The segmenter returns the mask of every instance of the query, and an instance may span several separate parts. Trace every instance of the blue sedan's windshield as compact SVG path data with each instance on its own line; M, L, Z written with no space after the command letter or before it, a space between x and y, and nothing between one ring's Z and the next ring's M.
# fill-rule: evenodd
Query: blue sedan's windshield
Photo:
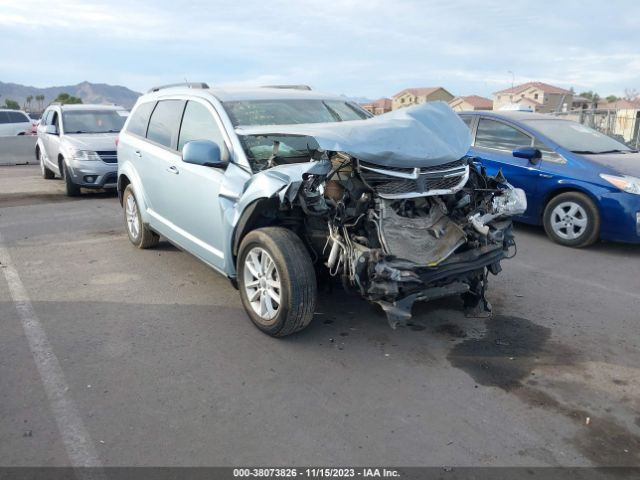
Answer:
M562 147L575 153L594 154L621 152L628 152L633 150L623 144L595 130L575 122L571 121L555 119L544 120L540 119L522 120L525 124L541 133Z
M252 100L224 102L223 104L234 126L251 126L297 124L334 122L366 119L370 116L367 112L347 101L310 99L274 99L272 100Z

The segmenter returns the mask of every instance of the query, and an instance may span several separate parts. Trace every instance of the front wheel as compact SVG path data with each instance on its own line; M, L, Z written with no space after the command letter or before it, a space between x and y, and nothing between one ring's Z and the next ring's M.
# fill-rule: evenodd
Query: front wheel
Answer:
M315 272L308 252L299 237L291 231L281 227L268 227L255 230L246 235L241 244L237 266L239 288L243 305L253 323L262 331L272 336L286 336L303 329L310 323L314 312L317 294L317 286Z
M60 170L63 176L65 183L66 192L67 196L71 197L75 197L80 196L81 192L80 186L74 183L72 177L71 173L69 169L63 159L61 162L61 166Z
M578 192L567 192L554 197L547 205L545 209L543 219L545 231L551 239L560 244L573 247L586 247L598 240L600 228L600 217L598 209L592 200L585 194Z

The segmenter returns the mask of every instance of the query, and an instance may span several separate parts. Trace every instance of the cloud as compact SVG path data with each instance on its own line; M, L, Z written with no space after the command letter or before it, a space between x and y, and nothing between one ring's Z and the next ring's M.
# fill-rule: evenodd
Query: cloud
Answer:
M165 81L206 80L216 84L292 82L313 84L317 88L355 95L378 96L391 94L408 86L444 85L455 94L487 94L511 84L511 70L518 81L537 80L609 93L640 86L640 56L632 40L636 35L640 4L634 0L619 1L613 9L581 2L538 1L534 7L527 0L432 0L428 2L417 0L276 0L270 1L246 0L241 2L192 0L139 1L119 0L104 2L65 0L58 2L0 0L0 55L6 59L15 58L9 44L20 44L22 64L1 64L3 80L43 85L73 83L84 79L125 84L140 90Z

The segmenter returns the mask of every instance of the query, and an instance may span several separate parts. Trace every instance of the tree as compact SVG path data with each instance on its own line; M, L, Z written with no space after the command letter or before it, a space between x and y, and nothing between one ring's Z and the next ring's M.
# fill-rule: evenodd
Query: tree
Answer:
M5 99L5 108L10 109L16 110L20 110L20 106L18 102L10 99Z
M631 88L626 88L624 92L625 93L623 99L631 101L640 100L640 92L638 92L638 90Z
M58 102L62 104L79 104L83 103L81 99L79 98L63 92L58 95L54 101L54 102Z
M33 97L34 96L30 95L26 97L26 105L28 110L31 111L31 103L33 99Z
M606 97L607 102L612 103L617 101L620 99L615 95L610 95Z
M38 103L38 107L39 111L43 111L44 107L44 102L45 96L42 94L38 95L35 98Z

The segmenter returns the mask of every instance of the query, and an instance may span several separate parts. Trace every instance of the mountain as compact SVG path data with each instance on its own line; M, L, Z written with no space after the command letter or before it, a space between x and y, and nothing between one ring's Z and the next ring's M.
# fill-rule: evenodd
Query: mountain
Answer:
M92 83L85 81L75 85L40 88L11 83L5 83L0 81L0 104L4 105L6 99L15 100L20 104L21 108L25 105L27 96L45 95L45 99L42 105L45 107L57 97L60 93L66 93L81 98L84 103L114 103L130 109L141 94L122 86L117 86L99 83ZM31 104L32 111L39 111L37 103L34 99Z

